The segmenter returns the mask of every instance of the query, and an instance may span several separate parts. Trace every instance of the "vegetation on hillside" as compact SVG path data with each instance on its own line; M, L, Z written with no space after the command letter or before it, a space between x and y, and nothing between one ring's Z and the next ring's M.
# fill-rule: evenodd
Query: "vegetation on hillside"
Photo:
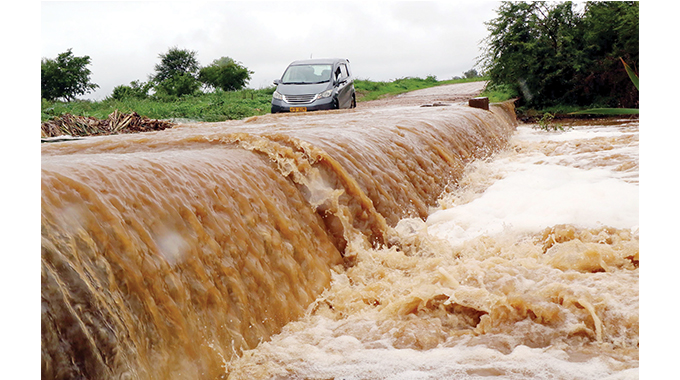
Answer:
M236 91L225 91L218 89L209 93L198 93L182 96L175 99L168 99L151 96L133 96L136 90L130 87L129 96L118 98L114 95L101 101L80 100L68 102L42 100L41 121L47 121L68 114L105 119L116 110L122 113L135 113L153 119L173 120L177 119L212 122L238 119L270 113L272 94L276 88L272 87L260 89L243 89ZM391 96L410 91L445 84L483 80L486 79L478 76L473 78L466 78L438 81L433 77L423 78L403 78L392 81L383 82L360 79L355 81L358 102L366 101Z

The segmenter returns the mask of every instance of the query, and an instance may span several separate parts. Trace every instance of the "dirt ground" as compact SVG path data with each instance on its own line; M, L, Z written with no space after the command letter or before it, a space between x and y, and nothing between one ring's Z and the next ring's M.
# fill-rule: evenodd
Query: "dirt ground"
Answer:
M387 98L364 102L357 103L357 110L370 108L383 107L419 106L428 104L431 105L436 102L452 104L462 102L466 102L471 98L478 96L483 91L487 84L486 80L481 82L460 83L456 84L444 85L418 90Z

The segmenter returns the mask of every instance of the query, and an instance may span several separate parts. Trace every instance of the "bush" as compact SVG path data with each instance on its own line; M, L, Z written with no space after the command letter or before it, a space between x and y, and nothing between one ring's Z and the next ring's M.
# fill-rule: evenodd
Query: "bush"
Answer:
M112 93L111 98L116 100L133 99L144 99L148 97L148 94L152 86L150 83L141 83L138 81L134 81L130 83L130 86L122 85L115 87Z
M155 96L162 100L170 101L188 95L194 95L199 92L201 85L197 79L188 74L177 74L165 80L156 85L155 89L156 91Z

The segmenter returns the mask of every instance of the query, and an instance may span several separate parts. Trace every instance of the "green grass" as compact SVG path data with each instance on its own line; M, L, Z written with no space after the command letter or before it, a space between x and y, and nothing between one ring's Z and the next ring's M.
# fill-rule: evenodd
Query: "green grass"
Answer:
M116 110L122 113L130 113L135 112L142 116L152 119L168 120L173 119L187 119L197 121L213 122L238 119L269 113L271 108L271 98L275 88L270 87L261 89L246 89L238 91L206 93L193 96L187 96L171 101L156 99L152 97L144 99L133 98L122 100L117 100L109 98L99 101L80 100L68 102L42 100L41 109L41 121L45 121L68 113L74 115L103 119ZM396 95L406 92L446 84L470 82L485 80L485 78L475 78L438 81L432 75L424 79L408 77L386 82L379 82L362 79L355 80L355 87L358 102L373 100Z
M50 102L43 99L41 107L41 120L43 121L69 113L73 115L92 117L102 120L115 110L124 113L136 112L140 115L153 119L185 119L212 122L244 118L269 113L271 105L271 98L274 87L256 90L248 89L230 92L221 91L193 96L187 96L171 101L164 101L152 98L116 100L108 98L101 101Z
M504 85L499 85L493 86L487 86L487 87L481 94L480 96L484 96L489 98L489 101L493 103L505 101L511 99L518 97L518 95L510 86Z

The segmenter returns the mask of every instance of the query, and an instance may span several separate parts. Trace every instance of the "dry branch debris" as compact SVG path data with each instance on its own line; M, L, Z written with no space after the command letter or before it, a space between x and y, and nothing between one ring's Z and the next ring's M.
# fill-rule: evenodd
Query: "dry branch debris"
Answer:
M55 119L41 123L41 138L52 137L67 135L72 136L85 136L110 135L124 133L132 133L153 131L157 131L173 127L175 124L165 121L147 118L141 116L135 112L128 114L120 113L117 109L107 117L107 119L100 120L93 117L77 116L69 114L65 114Z

